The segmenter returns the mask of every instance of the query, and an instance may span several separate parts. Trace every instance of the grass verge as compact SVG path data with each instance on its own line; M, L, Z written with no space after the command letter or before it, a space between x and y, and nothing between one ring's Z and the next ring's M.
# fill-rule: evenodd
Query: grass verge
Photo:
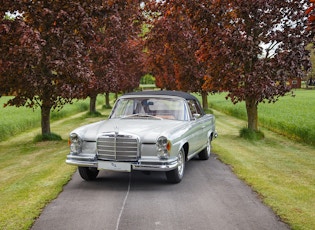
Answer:
M39 108L33 110L32 108L8 106L3 109L3 104L13 97L6 96L2 96L0 99L0 142L29 129L40 127L41 123L41 118L40 114L41 112ZM87 111L89 107L89 99L75 101L73 104L67 104L59 111L56 110L51 112L51 121L55 121L75 114L80 112ZM98 96L97 104L99 105L103 104L102 98ZM51 138L49 137L43 137L46 138ZM111 97L113 98L113 94Z
M255 141L262 140L264 138L264 134L263 132L259 130L260 131L256 131L246 128L242 128L240 131L240 137L241 137L247 140Z
M239 136L239 129L245 125L245 121L231 117L219 112L215 111L216 118L216 124L219 136L213 143L213 150L225 164L230 165L235 174L249 185L257 192L265 204L271 207L278 216L295 230L309 230L314 229L315 223L315 214L314 210L315 200L315 148L310 146L291 141L284 137L264 129L265 138L258 141L247 141Z
M314 102L315 94L315 90L309 90L299 89L294 91L295 97L289 96L282 97L275 103L259 103L258 110L259 126L264 127L270 130L286 136L291 139L300 141L315 146L315 116L314 118L315 110ZM226 93L222 93L220 94L210 95L208 98L210 105L212 108L223 112L232 116L247 120L246 110L244 101L235 105L229 100L225 100Z
M17 229L29 229L32 225L36 217L39 216L44 206L56 197L61 192L63 187L70 179L76 168L65 164L65 160L69 150L67 142L68 135L71 130L84 124L104 119L104 117L89 117L84 112L58 121L52 122L51 126L55 132L61 135L63 141L56 141L34 142L33 139L40 130L39 128L31 130L4 141L0 142L0 185L1 183L0 192L0 229L14 230ZM104 113L108 113L108 111L101 111Z

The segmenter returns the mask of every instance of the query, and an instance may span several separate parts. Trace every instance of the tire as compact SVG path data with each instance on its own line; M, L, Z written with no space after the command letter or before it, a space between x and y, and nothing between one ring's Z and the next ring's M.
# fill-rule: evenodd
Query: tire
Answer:
M204 160L208 160L211 154L211 138L210 136L207 142L207 147L204 149L198 154L199 158L199 159Z
M183 148L181 148L178 154L178 166L176 169L166 172L166 177L168 182L173 183L177 183L181 182L182 179L184 175L185 163L185 152Z
M81 178L87 181L90 181L95 180L99 172L100 171L95 168L83 167L78 167L79 175L80 173Z

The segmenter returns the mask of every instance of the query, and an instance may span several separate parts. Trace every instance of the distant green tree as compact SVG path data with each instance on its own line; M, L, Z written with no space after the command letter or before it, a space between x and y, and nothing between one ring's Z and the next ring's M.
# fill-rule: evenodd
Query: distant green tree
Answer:
M140 81L141 84L155 84L155 80L154 76L151 75L151 74L147 74L143 76Z
M310 82L308 81L312 80L310 79L315 80L315 53L314 46L312 43L307 46L307 50L311 51L310 52L310 58L311 66L310 70L307 75L306 82L306 88L308 88Z

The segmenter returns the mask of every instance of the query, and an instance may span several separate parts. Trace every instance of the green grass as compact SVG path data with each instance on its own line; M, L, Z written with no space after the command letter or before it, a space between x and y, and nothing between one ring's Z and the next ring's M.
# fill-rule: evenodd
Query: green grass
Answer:
M89 104L89 99L69 105L67 105L60 111L54 111L51 115L51 127L53 134L58 140L60 136L63 141L53 141L39 142L38 138L43 138L40 134L40 110L34 110L23 107L12 107L0 108L0 175L0 198L0 229L29 229L32 225L35 219L41 212L42 208L62 191L62 187L68 182L76 168L65 164L65 159L69 150L67 142L69 132L73 129L81 125L104 119L104 114L108 116L109 110L101 109L103 116L90 116L87 112ZM104 98L98 96L98 105L103 104ZM1 105L9 99L3 96L0 100Z
M239 136L239 131L246 123L245 121L231 117L217 111L215 111L216 118L216 125L219 135L217 139L213 141L213 151L217 154L219 159L230 166L237 176L243 180L256 191L265 204L271 207L278 216L284 221L289 224L292 229L297 230L310 230L314 229L315 223L315 214L314 210L315 204L315 147L289 140L283 136L262 128L265 135L264 139L257 141L249 141L244 139Z
M259 130L260 131L256 131L246 128L242 128L240 131L240 137L244 138L251 141L255 141L262 140L264 137L264 133Z
M40 109L38 108L34 110L29 108L23 107L16 107L8 106L4 108L3 104L7 102L11 97L2 96L0 99L0 142L9 138L10 137L32 128L40 127L41 124ZM63 109L59 111L51 111L51 121L53 121L84 111L88 110L89 106L89 99L83 100L75 101L75 103L65 105ZM103 98L98 97L98 104L102 103Z
M259 125L273 131L295 140L301 141L308 144L315 145L315 90L305 90L302 89L294 91L295 95L294 97L290 96L281 97L276 103L260 103L258 107L258 113ZM211 107L224 113L246 120L247 118L246 111L244 102L235 105L229 100L225 100L226 93L220 93L222 94L210 95L208 98Z
M35 217L39 215L46 203L55 198L62 190L63 185L67 183L75 169L64 164L67 142L65 141L60 142L40 143L29 142L17 137L14 141L4 142L0 143L0 149L1 153L0 157L1 163L0 171L2 175L0 179L1 186L0 193L1 198L0 203L1 212L0 217L0 229L29 229L33 222Z
M34 142L50 141L58 141L62 140L61 136L57 134L53 133L49 133L51 134L43 134L45 135L40 134L36 135L34 139L33 138Z
M40 125L40 111L38 110L33 111L33 110L28 108L22 107L17 108L15 107L8 106L4 108L3 104L8 101L9 97L2 96L0 99L0 141L2 141L8 138L9 137L17 134L28 129L41 126Z
M40 215L43 207L52 200L61 192L63 187L69 180L76 169L76 167L65 164L65 160L69 150L67 140L69 132L75 128L82 125L104 119L104 117L88 117L86 112L82 112L69 118L65 118L61 120L53 122L51 126L53 130L61 135L63 141L34 142L33 137L41 130L37 128L30 130L0 143L0 185L1 183L0 192L0 229L29 229L32 225L36 217ZM110 110L102 110L102 114L108 114Z

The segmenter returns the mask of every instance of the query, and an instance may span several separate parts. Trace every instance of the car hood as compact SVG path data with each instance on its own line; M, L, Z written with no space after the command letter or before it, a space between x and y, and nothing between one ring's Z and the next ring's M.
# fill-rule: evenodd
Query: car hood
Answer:
M83 126L73 131L72 133L77 133L86 141L96 141L97 137L103 133L114 132L121 133L125 133L139 136L142 143L154 143L159 136L165 136L168 138L177 138L173 135L181 135L179 134L185 130L179 126L187 125L187 121L169 120L142 119L141 119L111 119Z

